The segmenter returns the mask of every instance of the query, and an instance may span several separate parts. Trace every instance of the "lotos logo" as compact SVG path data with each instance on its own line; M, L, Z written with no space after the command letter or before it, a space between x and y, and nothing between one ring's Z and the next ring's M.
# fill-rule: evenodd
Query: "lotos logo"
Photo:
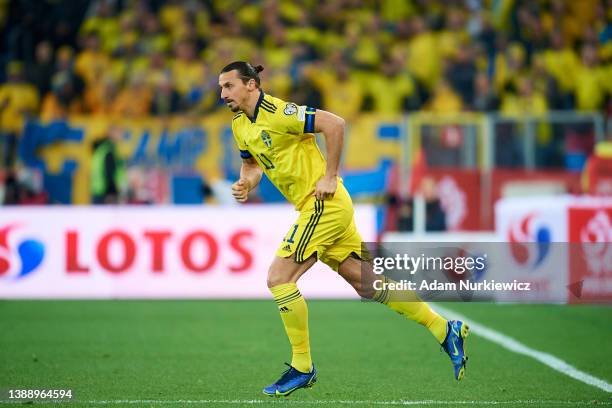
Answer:
M512 255L518 264L532 267L534 269L540 265L546 257L550 249L551 243L551 232L548 227L537 223L536 217L536 213L532 212L516 222L511 224L509 230L508 239Z
M580 241L590 271L597 275L603 275L612 272L612 223L607 213L600 210L588 221L580 231Z
M32 239L25 239L18 243L16 252L20 260L20 267L12 267L12 262L16 259L13 247L9 243L9 235L11 231L19 227L18 225L9 225L0 229L0 277L8 274L11 270L15 270L15 278L19 279L28 275L36 269L41 263L44 257L44 245L40 241Z

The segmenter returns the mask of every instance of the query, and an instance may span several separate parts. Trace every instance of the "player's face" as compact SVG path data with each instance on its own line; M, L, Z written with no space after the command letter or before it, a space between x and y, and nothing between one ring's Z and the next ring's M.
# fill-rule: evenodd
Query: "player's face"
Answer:
M233 70L229 72L221 73L219 77L219 85L221 88L221 97L232 112L237 112L243 109L248 98L252 81L248 81L246 85L239 76L237 70Z

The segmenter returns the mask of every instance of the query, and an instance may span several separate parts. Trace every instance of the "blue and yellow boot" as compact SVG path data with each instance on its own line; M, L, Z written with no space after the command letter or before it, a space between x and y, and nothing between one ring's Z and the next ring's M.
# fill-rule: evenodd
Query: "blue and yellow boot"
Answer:
M465 348L464 344L465 340L469 334L469 327L464 322L456 320L452 320L447 322L447 334L445 339L441 344L444 350L449 356L453 365L455 379L459 381L463 378L465 372L465 368L468 358L465 352Z
M297 370L289 364L285 363L289 367L277 381L265 388L264 387L263 394L270 396L287 396L299 388L311 388L317 380L317 372L313 364L310 373L304 373Z

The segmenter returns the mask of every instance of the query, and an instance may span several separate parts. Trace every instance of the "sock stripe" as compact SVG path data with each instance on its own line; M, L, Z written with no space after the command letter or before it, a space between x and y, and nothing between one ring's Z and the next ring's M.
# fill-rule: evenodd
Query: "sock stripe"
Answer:
M282 301L277 301L278 306L283 306L293 302L293 301L298 299L302 297L300 292L299 294L299 292L295 294L290 298L286 299Z
M317 226L322 215L324 208L324 200L316 200L315 205L315 217L311 226L309 230L304 232L302 239L304 239L301 247L296 252L296 260L299 262L303 262L304 253Z
M381 303L385 303L385 301L387 294L387 290L381 290L374 299L377 302Z
M387 287L383 286L383 289L378 292L374 297L373 300L380 303L385 304L387 303L389 296L389 292ZM388 280L385 275L382 277L383 285L388 282Z
M384 297L382 301L382 303L386 304L388 301L390 297L390 295L388 287L386 286L385 288ZM385 276L383 276L383 282L384 284L388 284L389 283L389 279Z
M297 289L293 292L292 292L289 294L280 298L274 300L280 305L282 303L286 303L286 302L294 299L301 296L301 293Z
M299 292L299 288L298 290L296 286L294 289L287 293L281 295L277 297L274 298L277 300L282 300L288 297L293 295L297 292ZM295 286L295 284L291 284L294 286Z

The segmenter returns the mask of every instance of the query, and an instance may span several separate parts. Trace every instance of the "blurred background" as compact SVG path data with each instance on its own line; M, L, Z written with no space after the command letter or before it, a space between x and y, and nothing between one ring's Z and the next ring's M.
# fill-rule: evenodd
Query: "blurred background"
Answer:
M7 206L0 213L0 275L33 278L0 286L6 296L28 293L53 296L101 294L73 279L75 273L101 274L110 285L105 295L154 296L267 296L263 277L272 254L293 221L290 209L277 210L284 199L265 177L246 206L238 207L231 197L230 184L238 178L241 161L231 133L231 114L219 98L218 73L230 61L244 60L263 65L263 91L286 100L335 112L348 120L341 175L357 206L357 223L366 241L505 241L520 245L535 241L541 246L524 248L513 258L527 276L547 257L549 242L605 243L590 257L606 267L591 270L598 299L612 299L612 245L612 130L612 0L478 1L379 0L375 1L218 1L172 0L0 1L0 201ZM257 290L222 291L198 286L208 269L231 279L251 279ZM555 284L553 300L567 301L566 284L582 280L568 271L542 278ZM165 287L143 291L153 272L183 273L173 291ZM129 271L135 286L117 286L113 276ZM58 275L49 288L28 283ZM347 288L314 293L324 296L348 295ZM77 289L61 292L59 282L65 280ZM222 281L212 279L209 284L220 289Z
M0 1L0 81L0 201L5 204L231 204L227 186L237 178L240 162L231 134L229 114L220 101L217 80L220 69L233 59L264 65L263 90L286 100L330 110L344 117L349 124L342 166L345 181L355 200L379 205L377 230L412 230L414 224L431 231L493 230L493 205L501 196L537 193L612 194L610 144L612 105L612 0L400 1L222 1L171 0L21 1ZM251 199L263 202L283 201L279 193L265 180ZM415 221L412 197L417 192L424 196L426 221Z

